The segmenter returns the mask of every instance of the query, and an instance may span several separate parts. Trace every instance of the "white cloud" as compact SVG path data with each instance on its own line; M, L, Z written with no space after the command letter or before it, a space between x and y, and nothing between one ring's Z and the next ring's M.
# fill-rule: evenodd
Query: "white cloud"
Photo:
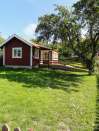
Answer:
M78 2L80 0L73 0L73 2Z
M33 23L34 24L30 24L25 27L23 31L24 36L28 39L36 38L35 37L35 30L37 26L37 24Z
M73 3L74 4L80 0L73 0L72 4Z

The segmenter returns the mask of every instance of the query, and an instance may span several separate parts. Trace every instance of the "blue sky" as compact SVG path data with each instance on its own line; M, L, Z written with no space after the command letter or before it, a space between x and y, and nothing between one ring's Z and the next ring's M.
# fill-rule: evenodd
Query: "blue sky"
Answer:
M2 36L6 38L10 35L15 34L17 34L21 36L26 38L27 39L31 39L34 34L35 33L33 33L36 27L38 19L38 17L43 15L47 13L51 13L53 11L54 7L53 5L55 4L59 4L69 6L69 7L78 0L0 0L0 31Z

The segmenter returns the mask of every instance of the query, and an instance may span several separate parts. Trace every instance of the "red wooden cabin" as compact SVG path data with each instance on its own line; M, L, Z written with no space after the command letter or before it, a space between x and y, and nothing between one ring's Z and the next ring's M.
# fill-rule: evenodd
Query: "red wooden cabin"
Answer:
M16 35L13 35L10 37L0 46L3 50L3 66L7 67L20 68L26 68L39 67L40 65L44 65L57 64L58 62L58 53L46 47L33 43L27 41L20 37Z

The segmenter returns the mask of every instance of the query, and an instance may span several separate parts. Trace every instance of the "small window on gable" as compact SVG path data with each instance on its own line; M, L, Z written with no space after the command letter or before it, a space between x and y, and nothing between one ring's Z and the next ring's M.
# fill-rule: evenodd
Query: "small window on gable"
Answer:
M22 58L22 48L20 47L16 48L12 48L12 58Z

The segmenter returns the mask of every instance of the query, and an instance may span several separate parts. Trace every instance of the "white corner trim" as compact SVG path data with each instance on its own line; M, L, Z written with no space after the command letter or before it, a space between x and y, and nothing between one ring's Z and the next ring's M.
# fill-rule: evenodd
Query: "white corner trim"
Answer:
M33 65L32 60L33 52L32 51L32 47L30 47L30 66L32 66Z
M5 66L5 45L3 48L3 66Z

